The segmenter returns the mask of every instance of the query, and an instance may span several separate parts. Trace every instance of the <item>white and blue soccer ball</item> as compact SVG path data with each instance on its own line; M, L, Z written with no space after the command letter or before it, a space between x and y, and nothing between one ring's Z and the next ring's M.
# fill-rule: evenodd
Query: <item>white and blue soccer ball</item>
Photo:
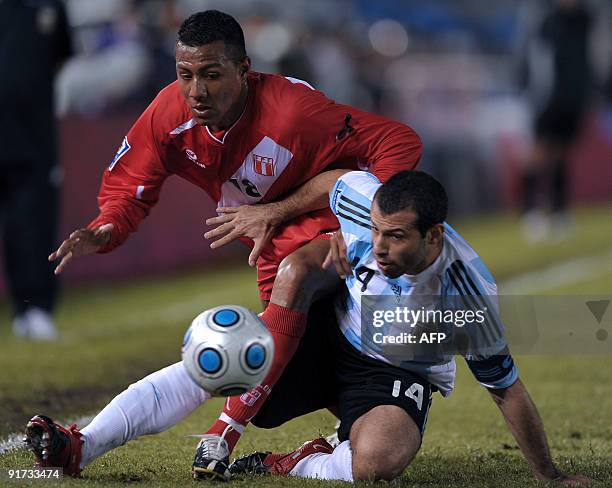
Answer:
M273 336L256 314L245 307L233 305L214 307L202 313L195 318L184 336L182 351L183 363L188 373L195 383L213 395L218 396L232 396L239 395L260 384L267 374L271 366L274 352Z

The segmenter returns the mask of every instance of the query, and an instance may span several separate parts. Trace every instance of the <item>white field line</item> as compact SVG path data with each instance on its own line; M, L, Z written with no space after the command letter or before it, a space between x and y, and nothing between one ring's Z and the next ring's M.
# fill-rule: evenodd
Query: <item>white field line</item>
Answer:
M612 249L603 254L573 259L546 267L540 270L523 274L500 283L500 292L508 294L527 294L549 290L562 286L581 282L604 276L612 272ZM218 292L208 293L203 297L192 298L156 309L125 316L113 324L128 327L151 327L151 323L178 320L202 310L210 302L215 302L216 295L226 295L228 290L219 290ZM15 433L0 441L0 454L6 453L21 445L22 433ZM73 421L83 428L92 420L94 416L84 416ZM83 334L76 333L68 335L67 340L78 340ZM96 335L104 335L104 327L95 327Z
M540 293L564 286L588 281L609 275L612 271L612 248L601 254L573 259L558 263L539 270L522 274L500 283L499 290L500 294L518 294L525 295L533 293Z

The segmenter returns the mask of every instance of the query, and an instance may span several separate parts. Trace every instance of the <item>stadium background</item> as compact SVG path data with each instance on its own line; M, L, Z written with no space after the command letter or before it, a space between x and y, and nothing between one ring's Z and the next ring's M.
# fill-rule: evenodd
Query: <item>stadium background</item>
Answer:
M58 112L61 118L61 159L64 173L61 236L88 222L96 213L96 196L102 171L109 163L128 128L161 87L174 79L173 45L178 25L189 12L215 7L235 15L245 29L247 48L257 70L303 78L335 99L406 122L422 136L426 150L421 167L437 176L448 188L452 213L449 220L478 250L503 286L528 293L610 294L612 287L612 6L604 0L587 2L596 12L597 24L593 54L599 81L592 108L571 161L572 234L562 242L526 243L521 236L517 212L518 172L529 147L531 109L520 86L518 73L526 39L550 1L394 0L178 1L72 0L67 2L77 53L57 80ZM203 237L205 219L215 207L203 192L178 179L170 179L156 208L135 236L110 256L96 256L73 263L62 278L64 293L56 319L63 342L42 347L11 337L8 305L0 303L0 439L4 440L40 409L64 420L91 414L131 381L177 359L183 330L198 311L227 301L258 308L253 271L246 266L246 252L238 244L213 253ZM519 365L549 430L554 454L565 468L610 480L612 471L611 356L519 357ZM485 480L511 480L524 487L530 478L494 407L461 369L453 400L435 402L422 458L406 476L406 482L478 485ZM157 440L149 438L123 450L127 465L111 455L87 472L101 483L156 480L159 475L170 482L183 480L193 447L180 436L198 432L216 415L216 404ZM294 423L268 437L257 430L239 448L289 448L333 423L324 414ZM0 457L0 467L24 466L27 456L16 449ZM158 441L172 444L173 450L148 467L146 457L159 451ZM599 326L612 330L609 316ZM438 475L434 467L443 461L446 467Z

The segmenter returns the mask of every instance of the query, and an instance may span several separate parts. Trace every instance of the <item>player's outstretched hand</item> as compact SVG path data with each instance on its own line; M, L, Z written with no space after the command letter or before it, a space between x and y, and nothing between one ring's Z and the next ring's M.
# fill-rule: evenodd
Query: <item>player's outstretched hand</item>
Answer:
M337 231L332 236L330 240L330 249L323 264L323 268L326 269L333 264L337 271L339 276L343 279L352 274L352 272L350 264L348 260L346 246L341 231Z
M96 252L110 240L112 231L114 227L113 224L105 224L94 229L88 229L84 228L74 231L67 239L63 241L59 248L48 257L49 261L61 260L55 271L55 275L60 274L67 265L74 257L92 254Z
M254 246L249 256L248 261L250 266L255 266L257 259L265 247L271 240L277 226L283 222L278 207L275 203L255 205L245 205L237 207L221 207L216 210L221 215L206 220L207 226L217 226L203 235L208 239L224 235L210 244L213 249L221 247L241 237L248 237L254 242Z

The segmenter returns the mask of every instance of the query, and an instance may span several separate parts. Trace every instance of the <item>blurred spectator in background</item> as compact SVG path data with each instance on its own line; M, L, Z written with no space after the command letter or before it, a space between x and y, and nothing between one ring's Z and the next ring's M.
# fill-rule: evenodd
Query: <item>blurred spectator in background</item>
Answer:
M147 79L151 72L151 55L144 39L141 10L134 1L118 1L100 2L96 0L73 0L69 3L70 11L75 11L76 23L79 29L80 52L66 66L58 80L58 112L63 115L69 112L94 115L134 98L135 91L143 98L149 94L142 91L147 85Z
M0 154L0 220L2 225L5 267L14 316L13 329L16 335L37 340L53 340L57 335L52 316L57 294L57 285L52 266L47 259L55 244L61 175L59 167L53 97L54 78L63 61L71 55L71 40L64 8L60 0L0 0L0 131L2 143Z
M522 178L523 229L526 239L535 242L551 237L555 240L562 240L570 229L570 223L567 215L568 195L568 154L580 133L584 116L591 97L593 77L589 46L593 20L585 5L579 0L557 0L554 8L544 19L529 45L526 69L528 93L535 112L534 132L535 141ZM540 195L545 192L550 196L550 216L541 209Z

